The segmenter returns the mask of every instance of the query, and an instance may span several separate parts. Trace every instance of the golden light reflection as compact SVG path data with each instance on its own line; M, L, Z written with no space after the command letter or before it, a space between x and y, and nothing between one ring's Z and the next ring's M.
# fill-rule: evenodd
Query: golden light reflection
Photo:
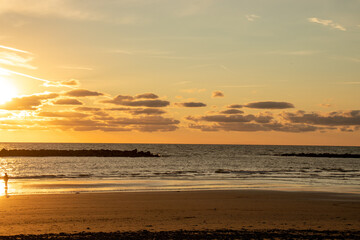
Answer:
M0 104L3 104L9 101L13 98L17 96L17 90L13 84L8 80L2 77L0 77Z
M1 175L0 184L0 196L4 196L9 197L9 189L13 189L10 187L12 187L10 183L9 182L6 186L3 179Z

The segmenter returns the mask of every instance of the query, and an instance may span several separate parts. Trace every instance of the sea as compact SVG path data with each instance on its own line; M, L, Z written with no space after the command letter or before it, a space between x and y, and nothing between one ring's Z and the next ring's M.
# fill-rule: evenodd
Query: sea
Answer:
M155 158L143 157L132 158L128 157L0 157L0 177L7 173L10 177L7 189L4 182L0 179L0 195L49 194L72 194L106 192L194 191L203 190L266 190L289 191L315 191L341 193L360 193L360 158L346 158L338 157L334 158L318 157L279 156L288 153L301 153L360 154L360 147L312 146L231 145L164 144L120 144L80 143L0 143L0 149L45 149L68 150L97 149L149 151L160 156Z

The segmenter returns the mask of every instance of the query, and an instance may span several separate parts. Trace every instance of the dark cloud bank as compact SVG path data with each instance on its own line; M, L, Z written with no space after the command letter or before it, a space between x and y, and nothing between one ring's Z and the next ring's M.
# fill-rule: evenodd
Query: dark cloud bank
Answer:
M281 109L294 108L294 105L290 103L286 102L280 102L267 101L263 102L257 102L249 103L243 106L247 108L264 109Z
M200 102L185 102L181 103L176 103L174 104L180 107L196 108L197 107L204 107L208 106L204 103Z
M54 102L53 103L53 104L58 105L82 105L84 104L80 101L76 99L68 98L66 99L61 99L57 100Z
M275 116L269 113L265 114L251 115L253 114L246 115L242 114L226 115L207 115L194 117L193 115L185 118L193 123L188 124L190 128L198 129L204 131L218 131L222 130L227 131L271 131L294 132L303 132L320 131L337 130L349 132L359 130L360 126L360 111L354 110L355 111L343 112L334 112L326 114L314 113L307 113L303 111L299 111L294 113L284 112Z
M69 91L64 94L65 96L76 97L84 97L99 96L103 96L104 94L99 92L87 90L85 89L77 89Z
M37 110L42 104L48 100L56 98L60 95L56 93L51 93L47 94L39 94L37 95L25 96L11 99L13 100L7 103L0 106L0 109L9 110Z
M78 131L102 131L106 132L125 131L143 131L147 132L158 131L174 131L180 127L180 121L171 117L169 112L170 102L159 98L155 93L144 93L133 96L125 95L119 95L111 99L104 100L105 93L83 89L76 89L61 94L55 93L46 93L14 98L9 102L0 106L1 110L16 111L31 111L32 115L27 119L13 120L10 115L0 121L0 129L46 129L53 128ZM286 102L264 101L266 102L254 102L243 105L237 104L228 105L225 110L206 114L186 117L183 121L183 126L204 131L274 131L299 133L300 132L327 131L334 130L349 132L360 130L360 110L343 111L324 113L300 111L275 113L271 110L294 108L293 104ZM190 108L203 108L207 106L204 102L183 102L174 104L179 107ZM96 106L80 106L85 104L78 98L91 97ZM248 114L240 108L267 110L256 114ZM60 107L67 110L51 111L51 107ZM95 97L101 97L101 100Z
M145 93L147 94L141 94L134 97L125 95L119 95L114 98L109 100L104 100L100 102L105 103L107 103L124 106L139 107L151 107L156 108L165 107L171 104L169 103L171 102L167 101L158 99L158 96L154 94L150 93Z

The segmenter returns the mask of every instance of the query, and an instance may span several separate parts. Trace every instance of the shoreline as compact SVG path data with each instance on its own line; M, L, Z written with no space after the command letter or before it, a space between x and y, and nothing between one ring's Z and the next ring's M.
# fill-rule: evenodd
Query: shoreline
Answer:
M160 190L157 189L153 190L144 189L138 190L121 190L87 191L79 191L57 192L41 192L31 193L23 192L25 193L8 194L6 195L2 192L0 192L0 199L5 197L6 198L21 196L52 196L56 195L60 196L65 195L83 195L90 194L88 195L97 194L121 194L132 193L145 194L176 193L190 193L223 192L260 192L289 193L320 194L352 196L360 196L360 192L343 192L333 191L305 190L294 188L288 188L284 189L278 188L259 188L253 189L249 188L237 189L232 188L202 189L178 189L166 190L168 189Z
M96 193L111 193L134 192L173 192L180 191L184 192L191 191L245 191L249 190L262 191L308 192L340 193L360 194L360 189L358 185L331 185L315 184L311 185L307 183L295 183L287 181L274 181L270 182L263 179L256 180L248 179L203 179L199 180L187 179L106 179L72 179L12 179L8 183L8 194L12 196L21 195L55 194ZM4 184L0 182L0 196L5 194Z
M215 191L133 192L107 193L58 194L30 195L15 195L8 198L4 196L0 197L1 214L0 223L0 236L4 236L24 234L41 234L60 233L75 234L83 232L102 232L113 233L118 231L125 232L135 232L145 230L152 232L185 230L190 231L213 231L221 229L236 231L245 229L250 231L289 230L340 231L360 231L360 195L354 194L311 192L291 192L260 190L213 190Z
M154 232L145 230L128 232L94 232L67 233L51 234L25 235L1 236L1 239L16 240L63 239L98 239L96 240L105 239L123 240L136 239L175 239L173 240L192 239L196 240L205 239L216 239L220 240L237 239L310 239L359 239L360 235L360 231L322 231L310 229L306 230L281 230L277 229L267 230L259 230L253 231L244 229L238 230L221 229L222 230L186 231L188 230L166 231Z

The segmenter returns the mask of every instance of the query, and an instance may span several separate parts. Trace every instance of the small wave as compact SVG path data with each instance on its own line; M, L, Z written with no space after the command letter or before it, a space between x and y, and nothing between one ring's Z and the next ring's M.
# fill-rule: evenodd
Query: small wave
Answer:
M13 179L44 179L59 178L63 178L67 176L63 175L31 175L29 176L15 176L10 178Z
M231 173L231 170L219 169L214 171L216 172L214 173Z
M343 154L329 153L283 153L276 156L288 156L305 157L313 157L330 158L360 158L360 154L351 154L347 153Z
M62 175L64 174L54 175L49 174L41 175L37 175L19 176L14 176L10 178L13 179L46 179L63 178L88 178L93 176L93 174L89 174L85 173L84 174L70 175Z
M266 174L283 173L293 173L297 171L289 169L285 170L273 170L265 171L260 170L256 171L246 170L236 170L222 169L218 169L214 171L215 173L226 174L261 174Z
M92 174L80 174L77 176L82 177L90 177L94 175Z
M187 176L197 174L200 172L196 171L188 170L190 171L176 171L160 172L154 172L153 174L157 176Z
M335 172L357 172L357 170L346 170L342 168L321 168L322 171Z

